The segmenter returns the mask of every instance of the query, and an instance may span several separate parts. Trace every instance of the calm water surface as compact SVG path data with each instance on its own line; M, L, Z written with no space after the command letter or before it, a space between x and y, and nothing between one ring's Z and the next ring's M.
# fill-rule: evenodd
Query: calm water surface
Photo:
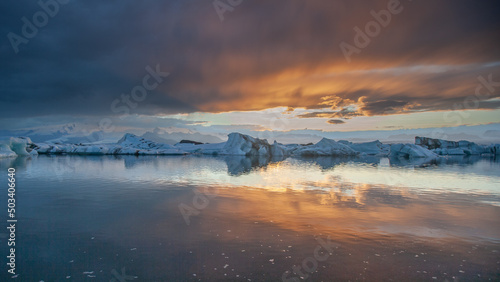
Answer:
M467 281L500 280L500 161L488 158L452 158L413 162L383 158L347 159L324 158L275 160L230 157L40 156L34 158L0 159L2 193L0 200L5 208L1 215L5 226L7 217L7 168L16 167L17 194L16 267L17 281L303 281L352 281L357 280L380 281ZM1 254L3 265L0 281L7 281L7 230L0 231Z

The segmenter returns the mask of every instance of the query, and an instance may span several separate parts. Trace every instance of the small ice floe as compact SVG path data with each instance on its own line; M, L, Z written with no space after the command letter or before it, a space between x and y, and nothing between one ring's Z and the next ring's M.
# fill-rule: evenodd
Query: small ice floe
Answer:
M226 269L229 265L228 264L224 264L226 265L222 268Z
M274 259L269 259L270 262L274 263Z
M72 277L70 276L66 276L66 279L70 279Z
M89 275L94 274L94 271L84 271L83 274L85 275Z
M241 250L241 252L245 252L247 250Z
M132 248L129 250L133 251L137 250L137 248Z
M71 260L70 262L69 260L69 263L73 263L74 261L75 260Z
M87 277L91 278L95 278L97 276L93 275L87 275Z
M12 278L16 278L20 275L18 274L16 274L11 277Z
M191 274L195 277L198 275L195 274Z
M227 232L231 232L231 230L227 230Z
M91 240L94 240L95 238L96 237L91 237Z

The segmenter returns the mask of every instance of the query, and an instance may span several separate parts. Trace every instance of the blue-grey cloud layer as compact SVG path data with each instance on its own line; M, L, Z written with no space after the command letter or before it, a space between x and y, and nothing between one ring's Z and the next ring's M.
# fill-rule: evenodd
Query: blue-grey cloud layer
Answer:
M86 1L70 0L68 4L61 5L60 10L28 43L19 45L19 51L16 55L6 35L11 32L21 35L22 17L30 19L40 8L36 1L19 1L7 0L0 3L1 64L0 69L0 118L57 115L106 116L115 115L110 108L111 102L141 83L146 67L158 65L172 74L142 102L133 111L140 114L181 113L202 110L210 111L241 110L251 107L251 98L262 100L262 93L246 88L226 90L227 85L237 85L239 81L258 81L292 68L311 69L326 62L346 68L364 63L391 66L429 64L480 64L499 61L500 22L498 1L447 0L402 2L405 7L404 15L394 16L391 23L374 42L355 58L354 65L348 65L338 46L341 41L352 42L354 26L362 26L371 19L370 11L384 9L389 1L341 1L299 0L257 1L245 0L231 12L226 12L221 23L211 1L189 0L155 1ZM402 93L392 100L375 91L365 99L373 114L380 113L379 108L416 103L432 110L447 108L452 100L463 100L462 96L440 99L434 95L432 100L421 98L410 93ZM316 107L320 98L303 99L299 98L284 101L266 97L270 101L254 107L278 106ZM349 98L348 94L334 93ZM472 93L463 93L464 98Z

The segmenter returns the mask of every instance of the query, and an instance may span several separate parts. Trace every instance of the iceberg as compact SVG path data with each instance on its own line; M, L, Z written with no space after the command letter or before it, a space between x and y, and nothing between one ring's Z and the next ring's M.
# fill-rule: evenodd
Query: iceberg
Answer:
M284 157L288 155L289 153L288 149L286 146L275 141L274 140L273 146L272 144L270 150L272 158L273 157Z
M415 144L435 152L440 155L470 155L493 154L498 154L498 150L495 149L495 145L487 146L477 144L473 142L463 140L459 141L451 141L439 139L435 139L426 137L415 136Z
M353 143L349 141L343 140L338 141L338 142L348 146L352 149L364 155L370 155L385 156L389 155L390 151L390 145L384 144L382 143L378 140L370 142L358 143Z
M0 158L6 158L17 157L17 154L13 151L11 149L9 145L5 144L0 144Z
M30 155L29 151L28 153L28 144L32 144L32 142L30 138L26 137L20 137L14 138L16 137L11 137L10 140L10 149L15 152L18 156L23 156ZM29 149L30 152L32 150L30 149Z
M102 153L109 154L138 155L182 155L186 154L186 152L167 144L161 143L157 143L153 141L137 136L133 134L127 133L118 141L116 145L107 148L103 148L100 150L108 150Z
M191 154L213 155L217 155L220 154L226 143L222 142L223 143L207 144L199 144L197 145L193 143L176 143L175 147L180 149L181 150Z
M92 155L185 155L187 152L173 146L167 144L159 143L137 136L133 134L127 133L115 144L62 144L46 143L34 144L33 147L39 154L69 154Z
M271 153L271 147L267 141L267 140L255 138L250 136L238 133L232 133L228 135L228 140L221 151L221 154L226 155L252 156L260 156L267 155Z
M438 156L437 154L423 147L417 145L411 144L392 144L390 147L390 156L392 157L415 158L434 158Z
M304 156L355 156L359 154L359 153L348 146L339 142L330 139L324 138L317 143L313 145L306 146L302 146L297 148L293 151L293 155Z

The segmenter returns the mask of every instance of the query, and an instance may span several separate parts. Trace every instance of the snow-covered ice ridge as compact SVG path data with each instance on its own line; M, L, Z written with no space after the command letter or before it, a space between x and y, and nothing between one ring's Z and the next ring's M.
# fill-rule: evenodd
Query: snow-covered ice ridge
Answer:
M275 142L270 145L266 139L260 139L238 133L230 133L226 142L211 144L178 143L173 146L167 144L155 142L133 134L127 133L117 143L107 144L83 144L33 143L28 137L11 138L9 144L0 144L0 157L14 157L26 155L51 154L107 155L183 155L192 154L215 155L264 156L269 157L306 156L359 156L368 155L407 158L431 158L443 155L481 155L485 154L494 155L500 154L500 144L482 145L467 141L461 141L457 142L423 137L415 137L415 144L384 144L379 141L360 143L354 143L344 140L336 141L325 138L315 144L310 145L290 144L282 144Z

